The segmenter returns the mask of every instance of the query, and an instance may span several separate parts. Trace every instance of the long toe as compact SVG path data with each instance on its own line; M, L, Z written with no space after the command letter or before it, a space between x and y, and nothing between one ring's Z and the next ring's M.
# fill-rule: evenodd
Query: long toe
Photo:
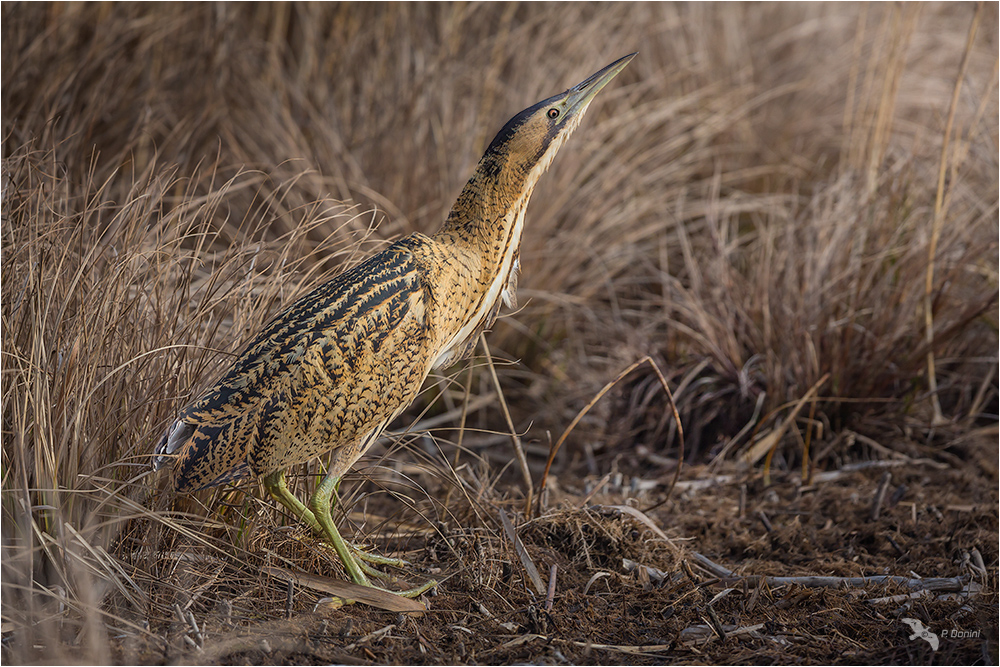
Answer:
M347 542L347 544L357 558L372 564L400 568L405 568L411 565L409 562L403 559L384 556L366 551L350 542Z
M370 553L363 550L349 542L345 542L356 565L363 573L387 583L394 583L398 580L396 576L378 569L374 565L388 566L402 569L410 566L409 562L402 559L392 558ZM324 542L324 546L335 549L332 544Z
M430 580L418 587L402 591L392 591L397 595L408 598L414 598L418 597L424 593L437 586L438 582L435 580Z

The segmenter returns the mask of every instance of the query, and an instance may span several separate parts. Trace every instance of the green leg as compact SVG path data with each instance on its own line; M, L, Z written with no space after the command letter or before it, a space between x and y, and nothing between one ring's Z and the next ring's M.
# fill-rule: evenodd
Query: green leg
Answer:
M284 470L278 470L264 477L262 481L266 490L273 499L288 509L292 514L305 522L317 533L322 533L323 530L312 512L287 489Z
M408 563L403 560L369 554L343 540L332 521L331 512L339 488L340 478L327 475L322 481L310 500L310 505L317 520L324 527L324 531L340 557L355 583L372 586L364 577L364 573L386 581L395 581L395 578L372 567L365 562L399 567ZM436 580L431 580L422 585L405 591L389 591L404 597L416 598L437 585Z
M325 476L310 500L310 508L305 505L288 490L283 469L263 477L263 483L270 496L306 523L317 533L325 537L337 553L352 580L357 584L371 586L365 574L387 581L395 581L393 577L374 568L367 563L397 567L409 565L408 561L367 553L343 539L332 520L331 512L335 501L340 482L340 477ZM407 597L417 597L437 584L432 580L419 587L395 593Z
M367 586L371 586L366 576L351 553L347 544L343 539L332 520L331 511L334 493L339 486L340 478L327 475L320 483L310 500L310 507L315 518L325 536L329 539L354 583Z
M321 535L326 534L311 510L298 500L296 496L288 490L284 472L279 470L266 476L263 480L265 488L271 497L289 510L292 514L305 522L317 533ZM343 541L359 560L358 565L366 574L385 579L391 577L371 567L368 563L402 568L409 565L408 561L368 553L350 542ZM335 500L331 503L331 507L335 505L339 483L339 479L334 485L331 497Z
M358 560L358 564L367 574L383 579L391 579L391 576L381 572L369 566L368 564L387 566L402 568L409 566L409 562L403 559L388 557L377 554L370 553L350 542L345 542L352 551L354 555ZM331 509L336 506L339 496L339 486L342 478L337 478L333 486L331 497L332 501L330 505Z
M400 568L405 568L411 564L403 559L384 556L367 552L356 545L348 543L350 547L354 550L354 554L359 560L376 565L390 566ZM368 567L366 563L360 563L363 567Z

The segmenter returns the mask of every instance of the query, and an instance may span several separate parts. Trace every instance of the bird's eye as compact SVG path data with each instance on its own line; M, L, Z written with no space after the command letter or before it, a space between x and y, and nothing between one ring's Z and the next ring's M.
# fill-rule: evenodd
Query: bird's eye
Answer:
M548 110L547 115L550 119L554 119L558 117L559 115L559 110L555 108L552 108Z

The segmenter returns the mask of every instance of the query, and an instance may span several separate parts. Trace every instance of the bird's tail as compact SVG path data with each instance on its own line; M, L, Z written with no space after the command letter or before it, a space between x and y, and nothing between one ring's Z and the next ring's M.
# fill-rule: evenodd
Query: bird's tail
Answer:
M194 425L179 419L171 424L161 438L154 451L153 466L154 470L159 470L171 463L176 459L175 453L185 444L189 442L194 432Z
M231 421L208 424L194 424L181 417L170 425L154 450L153 465L154 471L172 465L174 487L177 492L191 492L241 479L249 475L249 467L242 452L219 452L213 445L218 442L227 442L226 434L233 426Z

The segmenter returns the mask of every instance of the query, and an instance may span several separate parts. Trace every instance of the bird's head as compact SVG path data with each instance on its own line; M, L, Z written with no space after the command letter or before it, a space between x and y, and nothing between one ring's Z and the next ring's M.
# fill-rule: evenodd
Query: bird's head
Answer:
M601 90L632 60L636 53L632 53L612 63L571 88L527 108L510 119L493 140L483 157L483 165L490 164L497 172L508 170L529 176L528 181L531 186L547 168L562 145L577 127L597 93Z
M595 97L634 57L634 53L617 60L568 90L544 100L522 111L509 120L492 141L438 234L455 241L478 243L486 239L500 250L507 249L516 252L525 208L537 181L546 170L561 146L577 127Z

